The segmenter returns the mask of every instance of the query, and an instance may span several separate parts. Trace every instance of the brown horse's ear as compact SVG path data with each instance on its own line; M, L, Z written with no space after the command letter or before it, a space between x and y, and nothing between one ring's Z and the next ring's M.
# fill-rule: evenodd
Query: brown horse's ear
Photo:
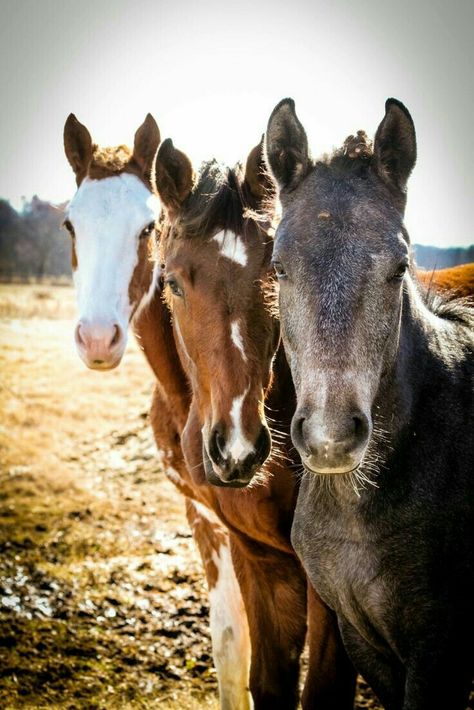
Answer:
M78 186L86 174L92 157L93 147L91 135L86 127L78 121L74 114L71 113L66 120L64 128L64 147L66 156L76 176Z
M294 101L288 98L282 100L273 110L268 123L265 141L265 148L267 164L279 188L289 190L294 189L307 173L310 163L308 144L306 133L296 114Z
M156 188L162 201L168 212L171 218L175 218L185 200L192 190L194 178L194 173L190 159L182 152L175 148L171 139L166 139L161 145L156 158L155 169L155 174Z
M273 184L266 168L264 157L264 135L262 135L261 141L252 149L247 158L245 172L245 180L253 196L259 200L261 200L269 194L273 188Z
M386 113L377 130L374 141L374 161L375 168L380 177L392 187L405 194L408 179L416 162L417 152L415 127L410 114L404 105L396 99L391 98L386 101L385 108Z
M137 129L134 139L133 158L140 168L143 175L150 183L152 179L151 175L153 164L160 142L160 132L157 123L150 113L148 113L142 125Z

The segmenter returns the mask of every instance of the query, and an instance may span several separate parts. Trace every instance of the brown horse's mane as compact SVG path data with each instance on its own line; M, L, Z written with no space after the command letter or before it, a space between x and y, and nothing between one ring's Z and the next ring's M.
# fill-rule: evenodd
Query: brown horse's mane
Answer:
M176 225L179 229L181 236L193 239L206 239L218 228L245 235L250 220L258 208L257 200L253 195L246 181L243 166L239 162L232 168L222 166L216 160L212 159L203 163L200 168L193 189L184 203Z

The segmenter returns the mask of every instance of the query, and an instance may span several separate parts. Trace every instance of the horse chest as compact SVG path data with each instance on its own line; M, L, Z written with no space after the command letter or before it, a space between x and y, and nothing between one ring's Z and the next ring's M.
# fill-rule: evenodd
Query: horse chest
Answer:
M337 509L322 497L316 504L305 496L305 485L303 481L296 510L292 533L293 544L313 584L324 601L341 617L347 620L362 636L375 645L379 645L381 637L388 639L391 635L385 610L390 606L390 592L380 574L380 563L376 545L367 536L363 525L352 515Z

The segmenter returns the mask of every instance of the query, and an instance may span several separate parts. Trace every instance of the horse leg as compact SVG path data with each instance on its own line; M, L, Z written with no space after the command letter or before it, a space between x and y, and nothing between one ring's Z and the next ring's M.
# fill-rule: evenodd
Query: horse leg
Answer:
M252 651L250 678L250 687L256 710L294 710L298 703L298 686L300 658L306 634L306 580L302 569L295 557L289 554L231 535L232 557L242 593L248 618Z
M302 704L303 710L319 709L330 710L352 710L354 702L356 678L356 672L344 649L337 622L337 617L322 601L308 580L308 632L307 637L309 649L308 671L305 682L302 698Z
M346 650L354 665L371 687L381 702L385 710L402 710L403 704L405 677L405 672L402 664L393 657L393 661L391 661L367 642L357 631L353 626L344 620L339 619L341 633Z
M407 662L407 672L403 710L460 710L464 710L468 705L472 674L472 666L469 662L469 642L467 637L464 642L459 637L448 641L439 639L429 648L417 648L417 657Z
M230 550L228 533L212 512L202 504L186 498L186 511L193 535L202 559L209 590L211 636L214 662L218 678L219 692L221 710L251 710L253 706L249 688L250 658L250 642L248 624L240 590L234 570Z

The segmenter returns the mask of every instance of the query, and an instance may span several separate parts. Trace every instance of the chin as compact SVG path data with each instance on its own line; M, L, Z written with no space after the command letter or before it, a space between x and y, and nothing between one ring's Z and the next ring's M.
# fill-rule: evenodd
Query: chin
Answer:
M349 474L357 471L362 461L362 459L358 461L359 462L343 466L325 466L327 467L320 466L316 467L308 462L303 460L303 465L306 471L313 474L328 476L333 476Z

